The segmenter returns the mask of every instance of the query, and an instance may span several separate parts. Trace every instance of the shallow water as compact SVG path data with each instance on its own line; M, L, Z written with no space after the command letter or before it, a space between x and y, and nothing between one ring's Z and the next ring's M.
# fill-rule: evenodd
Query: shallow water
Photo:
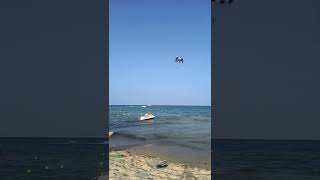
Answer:
M158 147L162 147L163 150L167 146L172 156L178 156L182 159L190 155L197 156L207 156L207 159L210 159L211 145L211 107L207 106L148 106L144 107L141 105L130 106L130 105L109 106L109 130L115 132L110 140L110 144L114 147L119 148L127 148L149 144ZM139 117L148 112L151 112L156 116L154 120L146 121L140 121ZM174 147L181 149L176 152Z

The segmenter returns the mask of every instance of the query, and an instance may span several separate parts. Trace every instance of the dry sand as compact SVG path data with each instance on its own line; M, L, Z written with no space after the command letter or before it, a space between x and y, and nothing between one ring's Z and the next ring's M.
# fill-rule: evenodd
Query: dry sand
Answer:
M109 154L109 180L120 180L124 179L135 180L146 179L161 180L165 179L180 180L207 180L211 179L211 170L203 169L205 168L192 167L186 164L168 161L165 163L163 159L142 155L138 155L131 153L127 151L111 151ZM157 166L162 163L168 165L166 167L158 168ZM122 154L126 157L114 157L118 154Z

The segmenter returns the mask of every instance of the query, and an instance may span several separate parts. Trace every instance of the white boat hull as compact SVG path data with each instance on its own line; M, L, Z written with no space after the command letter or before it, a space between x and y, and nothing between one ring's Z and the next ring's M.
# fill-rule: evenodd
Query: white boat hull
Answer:
M150 115L152 116L144 116L140 117L140 120L150 120L154 118L156 116Z

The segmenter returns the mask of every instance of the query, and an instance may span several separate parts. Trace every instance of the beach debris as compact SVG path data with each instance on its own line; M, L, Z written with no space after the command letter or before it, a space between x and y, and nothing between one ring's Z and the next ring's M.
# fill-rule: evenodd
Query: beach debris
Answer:
M109 131L109 136L110 138L113 134L113 132L111 131Z
M113 154L109 155L109 157L118 158L120 158L127 157L123 154L117 153L118 154Z
M184 61L182 57L176 57L175 60L175 62L179 63L183 63Z
M162 168L169 166L168 165L166 161L163 161L157 165L158 170L160 168Z

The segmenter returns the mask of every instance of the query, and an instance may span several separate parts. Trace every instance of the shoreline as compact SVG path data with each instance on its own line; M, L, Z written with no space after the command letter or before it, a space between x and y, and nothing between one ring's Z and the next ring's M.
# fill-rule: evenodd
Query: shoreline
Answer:
M130 176L130 179L182 179L189 179L206 180L211 179L211 169L202 167L195 164L185 163L174 160L156 153L157 152L150 153L150 150L144 151L148 146L136 148L131 148L124 150L114 150L109 152L109 179L128 179Z
M156 143L132 139L129 139L117 136L112 138L109 143L109 152L114 151L126 151L132 154L137 155L155 157L177 163L183 163L187 164L192 167L195 167L203 169L211 170L211 150L186 147L176 144L158 144Z
M135 146L130 148L124 149L128 152L135 155L146 156L151 157L158 158L179 164L186 164L190 167L194 167L209 170L211 170L211 156L207 153L209 152L204 153L203 151L198 151L185 148L174 145L169 146L167 145L159 145L147 144L145 145L139 146Z

